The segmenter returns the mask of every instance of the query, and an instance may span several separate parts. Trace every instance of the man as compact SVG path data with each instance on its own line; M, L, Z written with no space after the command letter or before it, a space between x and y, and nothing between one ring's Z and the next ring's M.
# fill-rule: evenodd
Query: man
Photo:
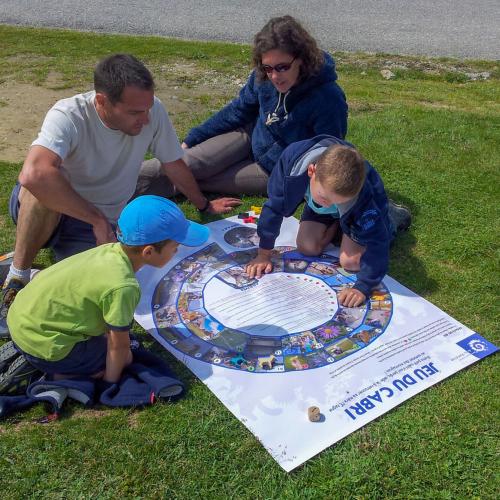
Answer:
M58 260L101 244L116 241L114 231L117 219L122 209L134 194L145 153L149 150L160 163L162 174L202 212L224 213L241 203L237 198L222 198L210 201L201 192L191 172L182 159L183 152L167 113L161 102L154 95L154 82L151 74L143 64L131 55L119 54L110 56L99 62L94 72L94 91L57 102L47 114L38 137L32 144L11 197L10 212L17 226L14 259L4 284L0 314L0 337L8 334L5 324L6 313L17 292L29 281L32 262L41 247L52 247ZM141 194L148 193L149 186L141 186Z

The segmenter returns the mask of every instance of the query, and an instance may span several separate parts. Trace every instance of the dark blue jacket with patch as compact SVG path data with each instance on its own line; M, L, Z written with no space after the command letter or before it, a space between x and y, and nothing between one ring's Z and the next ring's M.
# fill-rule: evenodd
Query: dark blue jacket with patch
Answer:
M347 131L347 105L344 93L336 82L337 78L333 57L324 52L325 62L319 73L296 85L285 94L280 94L269 80L258 82L254 70L240 92L238 97L202 124L190 131L184 141L190 148L212 137L249 125L254 126L251 135L253 157L257 163L270 173L285 148L292 143L322 134L326 134L344 138Z
M340 223L343 232L366 249L361 258L360 267L354 287L359 290L368 297L373 289L380 283L388 269L390 243L393 237L393 232L388 215L388 200L381 177L370 164L366 161L366 180L355 202L345 213L341 212ZM334 137L324 135L293 144L285 149L270 177L268 185L268 199L263 207L257 230L260 240L259 246L264 249L272 249L279 234L283 218L291 216L303 201L309 182L306 165L301 164L306 155L309 161L315 149L319 149L318 156L327 147L333 144L352 145Z

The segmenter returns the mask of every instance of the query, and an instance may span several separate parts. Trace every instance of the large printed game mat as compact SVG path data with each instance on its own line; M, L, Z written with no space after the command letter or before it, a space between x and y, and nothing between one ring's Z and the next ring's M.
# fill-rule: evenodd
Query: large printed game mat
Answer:
M387 276L362 306L353 308L340 307L337 297L341 290L354 284L356 277L340 268L335 248L316 258L308 258L294 251L298 222L294 217L284 220L273 259L274 271L258 279L247 277L244 266L257 254L258 242L255 224L245 224L235 217L210 223L211 239L199 248L181 247L174 259L162 269L143 268L137 275L143 293L135 318L155 339L189 368L256 437L284 470L290 471L334 443L418 393L497 350L495 346L430 303ZM315 409L317 418L311 419L311 409Z

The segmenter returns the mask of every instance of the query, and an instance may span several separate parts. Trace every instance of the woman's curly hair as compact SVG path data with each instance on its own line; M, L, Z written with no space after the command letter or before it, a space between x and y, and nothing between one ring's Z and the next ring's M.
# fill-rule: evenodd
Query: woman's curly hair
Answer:
M302 81L319 72L320 69L324 62L324 57L315 40L302 26L298 21L291 16L287 15L282 17L277 17L270 19L260 32L256 34L254 38L253 55L253 63L255 68L258 81L265 81L268 77L262 66L262 58L263 54L271 50L279 50L302 60L299 77Z

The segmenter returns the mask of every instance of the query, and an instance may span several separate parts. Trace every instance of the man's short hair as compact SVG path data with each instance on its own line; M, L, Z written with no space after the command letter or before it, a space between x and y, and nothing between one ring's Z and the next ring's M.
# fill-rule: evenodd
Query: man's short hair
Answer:
M321 155L316 163L316 179L324 188L332 191L339 195L349 197L354 196L359 193L364 183L366 174L365 161L361 154L353 148L342 145L336 144L327 148Z
M105 58L98 63L94 71L94 87L96 92L103 93L108 97L112 104L115 104L121 100L122 92L126 86L134 86L144 90L154 90L154 81L152 75L142 62L130 54L115 54Z

